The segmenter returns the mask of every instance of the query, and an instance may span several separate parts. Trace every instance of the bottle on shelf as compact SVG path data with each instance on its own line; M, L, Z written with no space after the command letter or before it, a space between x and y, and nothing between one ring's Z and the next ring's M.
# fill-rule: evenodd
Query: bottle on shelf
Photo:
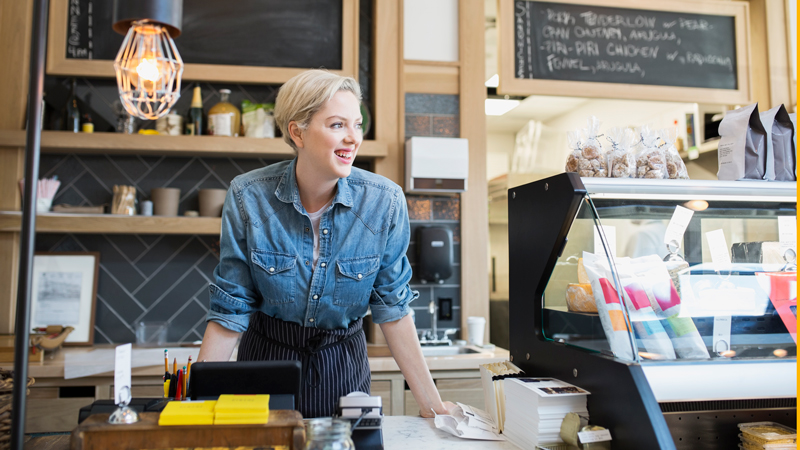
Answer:
M239 109L229 102L229 98L231 91L228 89L220 89L221 96L220 101L209 110L208 119L208 134L219 136L239 136L241 121L241 115Z
M91 115L87 113L83 115L84 121L83 120L81 131L85 133L93 133L94 131L94 124L92 121Z
M77 133L81 131L81 114L78 106L77 89L77 82L76 78L72 78L72 82L71 94L65 106L65 130Z
M200 86L196 86L193 91L193 97L190 109L189 109L186 122L186 134L191 135L200 135L204 134L204 126L203 113L201 89Z

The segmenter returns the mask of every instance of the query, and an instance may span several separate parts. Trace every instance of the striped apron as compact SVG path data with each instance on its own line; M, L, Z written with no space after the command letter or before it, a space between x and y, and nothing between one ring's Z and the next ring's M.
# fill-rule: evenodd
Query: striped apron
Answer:
M247 330L243 333L238 352L238 361L267 360L297 360L302 362L301 389L300 398L296 400L296 407L304 418L329 417L335 413L339 398L355 391L370 393L371 379L364 334L362 328L362 319L355 321L346 329L327 330L305 327L269 316L259 311L252 313Z

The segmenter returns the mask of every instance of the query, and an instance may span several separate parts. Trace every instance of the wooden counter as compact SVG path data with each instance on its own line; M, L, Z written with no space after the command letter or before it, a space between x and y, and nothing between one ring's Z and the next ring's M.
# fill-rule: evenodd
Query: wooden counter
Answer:
M28 421L27 432L66 431L72 429L77 423L78 409L98 399L109 399L113 397L113 370L77 378L64 379L66 355L79 356L99 349L112 350L114 345L99 345L92 347L70 347L47 356L43 363L30 363L29 373L36 381L28 398ZM426 362L444 400L463 402L483 408L482 391L480 387L479 365L507 360L510 352L499 349L477 353L446 356L426 357ZM369 360L372 376L372 393L383 398L385 415L417 414L419 410L412 396L405 388L405 380L392 356L370 356ZM162 359L151 366L132 368L132 396L137 397L160 397L163 393L162 377L164 369ZM384 355L388 354L385 348L370 346L370 354ZM185 352L185 348L170 348L170 354L174 355L177 350ZM198 348L192 348L192 354L196 356Z
M383 427L384 446L385 450L404 450L410 448L418 450L519 450L515 445L507 441L483 441L463 439L458 438L436 428L431 419L409 416L388 416L384 418ZM69 446L69 435L63 435L36 437L25 443L25 450L67 450Z

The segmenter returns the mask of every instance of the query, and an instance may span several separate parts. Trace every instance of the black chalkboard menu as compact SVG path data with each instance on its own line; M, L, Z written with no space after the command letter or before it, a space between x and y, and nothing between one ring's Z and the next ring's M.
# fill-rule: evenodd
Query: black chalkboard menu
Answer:
M332 70L342 70L342 24L343 0L184 0L182 34L174 42L186 64L210 64L298 68L325 68ZM68 0L66 59L114 60L124 37L112 31L112 0Z
M514 77L520 79L540 79L670 86L736 90L738 86L735 17L731 16L665 11L643 10L577 4L515 0L514 5Z

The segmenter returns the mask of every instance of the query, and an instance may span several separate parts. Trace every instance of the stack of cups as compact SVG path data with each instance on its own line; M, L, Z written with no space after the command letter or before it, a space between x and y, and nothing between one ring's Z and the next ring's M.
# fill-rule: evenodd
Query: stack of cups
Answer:
M486 321L484 317L471 316L467 318L468 336L468 340L469 344L477 346L484 346L484 336Z

